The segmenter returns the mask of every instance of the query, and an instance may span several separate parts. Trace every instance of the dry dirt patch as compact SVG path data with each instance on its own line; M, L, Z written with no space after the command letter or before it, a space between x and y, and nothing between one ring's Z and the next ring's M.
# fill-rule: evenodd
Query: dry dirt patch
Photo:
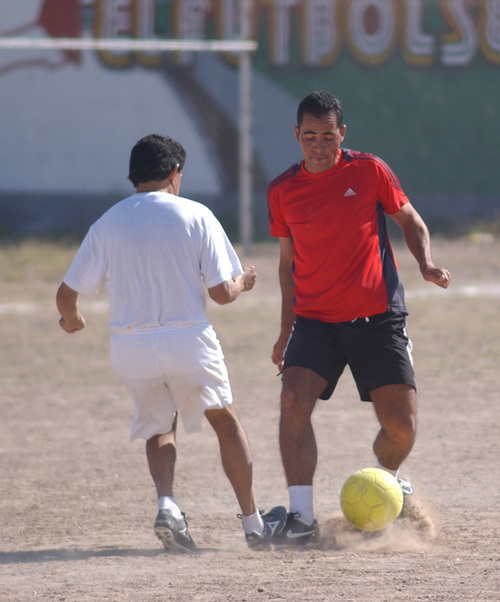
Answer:
M500 244L439 241L434 242L435 261L451 269L454 283L446 292L422 281L412 258L400 244L395 249L408 292L409 332L414 344L420 408L418 440L404 470L416 489L411 509L386 532L373 535L357 533L341 517L338 495L345 477L373 461L370 445L377 429L371 405L359 403L349 373L345 374L332 401L319 403L314 418L320 454L315 484L317 515L323 530L323 549L295 552L252 553L246 548L236 515L238 508L221 468L215 437L207 425L199 435L180 435L176 495L190 518L190 530L201 551L195 555L167 555L151 533L156 503L141 443L128 443L131 401L110 368L105 294L81 300L89 328L72 337L59 330L53 296L75 249L54 246L2 249L0 302L0 456L2 468L0 474L0 599L9 601L46 600L85 601L273 601L498 600L500 587L499 524L500 520L498 399ZM210 305L210 314L225 349L238 411L249 437L254 457L256 490L261 508L288 502L277 443L279 380L269 358L280 320L276 246L257 246L245 261L256 265L260 277L255 290L224 309Z

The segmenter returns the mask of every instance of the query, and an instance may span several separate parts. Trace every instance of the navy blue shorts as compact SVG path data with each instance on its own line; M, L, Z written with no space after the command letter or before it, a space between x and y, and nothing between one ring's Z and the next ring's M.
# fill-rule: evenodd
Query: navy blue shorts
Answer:
M359 318L351 322L329 323L301 317L297 317L284 357L284 369L293 366L309 368L328 381L328 385L320 396L320 400L330 398L345 367L349 365L362 401L371 401L370 391L385 385L396 384L407 384L415 388L413 364L411 353L411 342L406 333L406 315L401 313L387 312L366 318Z

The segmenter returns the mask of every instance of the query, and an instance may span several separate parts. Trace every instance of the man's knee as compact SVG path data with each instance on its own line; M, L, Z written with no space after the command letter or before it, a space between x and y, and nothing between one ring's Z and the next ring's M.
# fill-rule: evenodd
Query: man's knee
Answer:
M416 434L416 418L413 414L401 412L394 415L385 421L382 426L388 435L390 439L404 443L406 443L414 441Z
M392 406L392 411L386 412L381 416L381 426L388 435L390 439L404 443L412 442L415 439L417 422L416 417L416 412L413 404L409 403L401 403Z
M288 388L283 388L280 398L281 408L281 413L283 417L289 416L296 411L298 403L296 393L292 389Z
M302 396L298 394L292 388L284 387L282 391L280 399L281 405L281 422L303 422L309 420L314 408L317 399L309 396Z
M214 409L205 411L205 415L212 427L216 432L218 434L231 434L237 432L240 428L239 420L232 404L229 405L222 408Z
M372 397L375 409L381 426L390 439L406 442L414 440L416 432L416 399L415 390L411 387L407 385L390 385L392 386L383 387L372 392Z

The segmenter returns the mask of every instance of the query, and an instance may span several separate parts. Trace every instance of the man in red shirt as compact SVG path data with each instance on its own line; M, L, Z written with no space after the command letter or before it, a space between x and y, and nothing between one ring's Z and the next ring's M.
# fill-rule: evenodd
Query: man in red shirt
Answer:
M271 235L279 238L280 248L279 278L282 295L281 332L272 352L272 360L283 373L280 428L280 449L289 491L290 505L287 523L276 543L277 547L292 547L309 545L318 539L319 531L313 508L313 478L318 457L311 416L318 398L329 399L346 365L350 367L362 401L372 401L381 428L372 446L379 466L398 477L399 467L414 445L416 420L416 395L410 341L407 336L404 291L386 229L385 214L390 215L401 228L407 245L417 261L424 279L446 289L450 281L450 273L432 262L428 229L402 190L398 178L384 162L375 156L341 148L346 130L340 101L328 92L319 91L309 95L299 104L295 134L304 158L270 183L268 194ZM409 482L399 478L406 495L413 491Z

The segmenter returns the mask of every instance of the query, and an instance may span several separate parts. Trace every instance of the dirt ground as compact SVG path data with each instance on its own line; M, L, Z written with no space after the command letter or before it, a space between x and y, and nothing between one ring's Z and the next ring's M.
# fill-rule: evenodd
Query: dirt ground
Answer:
M322 549L304 551L250 552L243 538L235 499L221 468L216 440L207 422L200 434L179 433L176 497L189 518L190 531L200 550L197 554L165 554L152 531L156 501L141 442L128 442L131 402L110 366L105 293L80 300L88 325L84 332L69 336L60 329L53 295L76 249L33 243L0 248L0 526L0 599L11 602L37 600L74 601L179 601L212 602L446 600L496 601L500 599L500 440L498 420L500 337L500 242L478 240L434 241L434 260L452 271L453 285L446 291L424 282L404 245L394 247L407 290L409 334L413 342L419 397L419 429L417 442L401 474L412 481L415 491L404 517L379 534L364 534L349 527L340 512L339 492L345 479L354 471L374 463L371 447L377 428L371 405L359 402L349 373L345 373L332 400L319 403L313 417L320 453L315 482L316 513L322 530ZM210 315L224 347L232 381L236 406L252 447L257 498L262 509L289 502L277 442L280 380L269 358L279 325L280 298L277 280L277 246L256 246L244 263L254 263L260 275L255 289L227 307L210 306Z

